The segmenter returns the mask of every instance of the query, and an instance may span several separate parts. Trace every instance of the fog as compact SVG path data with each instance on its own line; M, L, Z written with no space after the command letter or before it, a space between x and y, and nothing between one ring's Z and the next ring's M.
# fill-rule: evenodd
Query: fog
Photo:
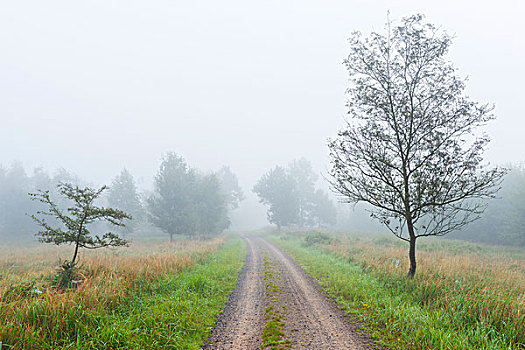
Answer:
M347 38L352 31L382 30L389 9L392 19L423 12L430 21L457 35L449 57L468 79L467 92L476 101L495 103L497 118L486 130L493 139L485 158L493 164L519 163L524 161L525 139L522 135L525 124L521 105L522 83L525 79L525 58L523 16L525 5L520 1L396 1L394 6L391 1L269 1L251 2L235 0L217 1L92 1L83 2L59 1L4 1L0 5L0 164L6 165L19 160L27 170L40 166L49 169L64 168L96 184L109 183L125 166L137 178L140 187L150 189L163 152L173 151L183 156L191 165L204 170L216 170L226 163L236 173L248 199L239 213L247 213L249 208L258 208L257 214L240 220L240 226L264 224L264 209L257 205L251 190L257 179L271 167L302 157L309 159L318 173L326 174L329 166L326 140L344 125L346 73L341 63L347 52Z

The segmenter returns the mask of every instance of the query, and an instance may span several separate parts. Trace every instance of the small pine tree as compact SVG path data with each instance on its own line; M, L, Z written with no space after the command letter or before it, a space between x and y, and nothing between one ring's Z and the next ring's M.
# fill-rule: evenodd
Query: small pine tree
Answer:
M108 192L108 202L109 206L122 210L133 216L134 220L126 225L120 232L127 233L131 233L135 230L137 222L140 222L144 215L144 211L134 178L127 169L123 169L119 175L113 180Z
M94 201L108 188L104 185L99 189L94 189L89 187L81 188L68 183L61 183L57 186L59 194L73 202L73 206L63 210L51 199L49 191L38 191L38 193L29 193L30 198L41 202L48 206L47 211L38 211L37 215L31 215L32 219L43 228L36 234L42 243L52 243L56 245L73 244L75 247L72 259L63 261L61 268L68 273L78 264L78 253L80 248L93 249L108 247L124 246L129 243L113 232L107 232L101 235L93 235L89 229L89 225L97 221L106 221L113 225L120 227L125 226L123 219L131 219L131 216L120 210L95 206ZM43 216L49 216L55 218L63 227L53 227Z

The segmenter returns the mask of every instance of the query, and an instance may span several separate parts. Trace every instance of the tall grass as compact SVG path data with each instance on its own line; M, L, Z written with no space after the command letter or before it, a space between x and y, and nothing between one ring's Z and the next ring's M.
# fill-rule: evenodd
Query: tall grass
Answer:
M200 335L187 344L198 343L212 325L215 317L235 283L243 258L240 242L226 244L225 236L207 241L184 241L171 245L145 245L113 251L92 251L83 253L76 278L78 287L63 291L55 289L52 282L58 255L63 255L66 251L54 248L37 248L3 255L0 259L1 274L0 287L0 343L4 344L2 349L110 348L157 348L159 343L174 344L175 340L168 338L177 333L173 325L181 319L193 320L192 329ZM209 300L214 307L207 311L194 308L198 304L206 304L208 296L199 292L203 287L206 292L213 291L207 283L216 284L216 297ZM146 323L154 314L158 321L165 319L166 325ZM178 336L178 345L186 341L184 337ZM155 340L147 334L158 334L160 338ZM204 323L194 319L201 317Z
M339 236L329 244L320 244L308 247L304 237L295 236L290 240L277 240L302 263L349 312L368 324L385 343L393 348L438 349L521 349L525 347L525 252L518 249L495 247L438 239L420 240L418 257L419 262L416 277L412 280L405 278L408 270L407 249L403 243L387 237L373 238L354 236Z

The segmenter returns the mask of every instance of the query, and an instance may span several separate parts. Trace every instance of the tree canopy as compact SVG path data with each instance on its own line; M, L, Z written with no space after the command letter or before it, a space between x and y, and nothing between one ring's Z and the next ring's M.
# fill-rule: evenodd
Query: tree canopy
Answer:
M120 209L130 214L134 219L124 227L126 233L134 232L137 222L143 218L144 214L143 208L134 178L127 169L123 169L119 175L113 180L108 192L108 202L109 206Z
M66 261L61 265L66 271L77 265L79 248L93 249L126 245L127 241L121 238L116 233L106 232L102 234L92 234L89 226L97 221L104 221L116 226L125 226L124 219L131 219L131 216L120 210L111 208L106 208L95 205L95 201L107 187L103 186L98 189L87 187L83 188L66 183L60 183L58 187L58 192L72 203L66 210L62 210L51 197L48 190L29 194L32 199L40 202L47 206L47 211L40 211L30 217L43 228L37 234L40 241L46 243L52 243L56 245L71 244L75 246L73 257L70 261ZM55 225L49 222L45 217L50 217L59 221L60 225Z
M34 232L39 228L27 214L46 209L45 205L37 201L32 201L28 196L28 192L35 192L40 189L49 189L52 197L56 198L57 204L60 208L66 208L69 202L66 198L60 196L57 186L60 182L77 183L83 182L63 169L60 169L51 175L42 168L34 168L32 173L27 172L20 162L15 162L10 166L5 166L0 165L0 238L5 238L21 240L30 240L34 238ZM51 223L53 218L49 218Z
M159 170L154 181L154 191L147 201L150 221L162 230L170 235L171 242L174 235L184 235L192 237L216 234L228 227L230 223L227 214L227 197L216 174L202 175L187 165L183 158L170 151L163 158Z
M327 194L321 190L315 188L318 177L313 171L311 164L308 160L302 158L293 161L286 167L276 166L262 176L254 186L253 190L258 196L261 203L268 206L267 214L267 218L270 223L276 224L279 230L283 226L287 226L296 225L301 227L331 225L335 224L336 212L335 206Z
M282 226L286 226L297 223L299 219L299 197L293 180L284 167L276 166L259 179L253 190L259 197L260 202L269 206L267 213L267 218L270 223L276 224L279 230Z
M484 208L483 202L476 199L494 196L504 173L504 169L487 167L483 162L482 154L489 140L488 136L477 133L478 128L494 118L491 106L474 102L464 95L465 80L459 77L456 70L446 57L452 38L434 25L425 22L421 14L405 18L397 25L388 22L386 34L372 33L368 38L355 31L350 40L350 54L343 62L349 73L351 86L347 89L349 118L346 127L329 144L332 167L331 172L333 189L347 202L366 202L372 206L371 215L385 225L395 236L410 243L410 277L416 273L415 242L418 237L447 234L477 219Z
M230 210L233 210L238 208L241 201L245 200L244 194L241 188L238 183L238 178L231 170L229 166L224 166L217 172L217 176L219 180L224 193L226 197L226 201Z

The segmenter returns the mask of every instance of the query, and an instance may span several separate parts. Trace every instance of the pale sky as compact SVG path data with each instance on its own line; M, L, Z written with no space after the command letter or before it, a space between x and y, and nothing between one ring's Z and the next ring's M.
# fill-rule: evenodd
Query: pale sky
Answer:
M346 39L354 29L366 33L383 30L388 9L392 19L423 12L429 21L456 35L449 57L465 76L469 76L468 94L477 101L495 103L497 119L487 129L493 140L485 159L498 164L525 162L525 125L522 106L525 75L524 20L525 2L516 0L484 1L335 1L277 0L253 1L230 0L170 1L97 0L81 1L8 0L0 2L0 164L7 165L17 159L28 169L41 165L50 170L63 167L94 183L108 183L124 166L140 179L143 187L149 187L163 152L174 151L185 157L189 164L204 170L215 169L226 163L236 172L245 191L249 192L260 175L272 167L303 156L312 161L316 169L325 173L328 166L327 138L335 136L344 123L347 76L342 63L348 49Z

